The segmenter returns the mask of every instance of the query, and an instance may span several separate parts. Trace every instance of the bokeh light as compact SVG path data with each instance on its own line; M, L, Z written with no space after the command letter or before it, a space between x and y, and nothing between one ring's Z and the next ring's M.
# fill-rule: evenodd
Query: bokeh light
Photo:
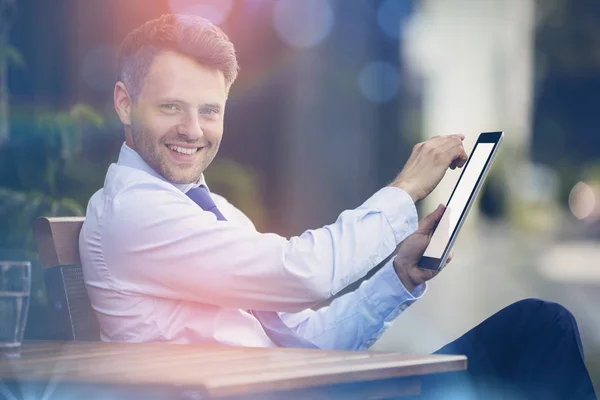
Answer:
M392 38L397 39L400 37L401 28L401 24L405 17L409 16L413 11L413 1L393 0L387 0L382 2L377 11L377 22L379 26L385 34Z
M316 46L322 42L328 35L332 28L334 20L334 14L329 0L277 0L273 10L273 23L278 36L283 42L291 46L299 48L311 48Z
M399 85L400 81L398 68L388 62L380 61L376 61L368 64L360 71L358 78L358 83L361 93L368 99L373 102L379 103L388 101L396 95L399 89Z
M103 93L110 93L113 89L116 77L118 48L113 45L98 45L93 47L84 55L81 66L81 74L84 81L91 87L97 91Z
M224 22L228 17L231 12L233 5L233 0L169 0L169 7L172 12L178 14L186 14L199 16L205 18L215 24L218 25Z
M591 217L594 213L598 204L597 194L593 187L586 183L582 182L578 182L571 191L569 197L569 206L571 211L576 218L582 220Z

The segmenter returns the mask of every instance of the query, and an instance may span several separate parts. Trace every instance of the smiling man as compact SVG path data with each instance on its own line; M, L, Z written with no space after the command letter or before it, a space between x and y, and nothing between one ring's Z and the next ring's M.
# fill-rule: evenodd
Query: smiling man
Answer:
M257 232L249 219L223 198L210 192L202 174L216 156L223 133L223 120L228 94L239 70L233 45L219 28L198 17L167 15L148 22L128 35L121 47L119 80L114 88L114 105L126 133L117 164L110 165L103 188L91 198L80 237L80 254L89 296L100 324L102 341L193 343L270 347L281 346L348 350L369 348L404 310L424 294L426 282L436 274L416 267L443 212L442 206L418 222L415 202L425 198L440 182L448 168L462 167L467 159L460 135L440 136L415 146L400 175L355 209L342 212L336 222L289 239L275 234ZM425 383L424 392L459 390L462 398L474 394L489 397L492 387L504 393L552 398L594 398L593 389L584 365L580 339L573 316L560 305L528 299L509 306L440 351L468 355L469 371L445 381L435 377ZM310 308L364 277L381 262L384 266L354 291L315 311Z
M145 31L139 31L131 35L122 46L121 61L121 80L115 85L114 98L115 106L121 120L125 126L126 145L142 156L151 168L171 183L183 184L196 181L217 154L223 131L223 115L230 86L237 76L237 63L232 45L222 36L220 45L224 47L219 54L210 55L216 48L205 48L201 46L188 50L205 53L189 55L169 50L170 44L161 48L161 41L175 40L176 31L168 32L169 26L163 26L160 32L161 27L155 27L158 31L152 33L158 40L148 46L141 46L140 40ZM225 60L214 59L214 63L229 63L225 69L211 63L210 57L223 56ZM218 37L222 35L214 27L213 37ZM200 39L191 37L190 42ZM202 65L197 60L206 60Z

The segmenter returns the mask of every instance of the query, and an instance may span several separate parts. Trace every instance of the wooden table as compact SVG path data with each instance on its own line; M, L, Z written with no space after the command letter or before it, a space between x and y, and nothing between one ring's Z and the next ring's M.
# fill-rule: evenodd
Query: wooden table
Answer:
M390 353L252 348L216 346L83 342L30 341L23 345L21 359L0 359L0 396L10 398L5 392L9 390L20 390L25 398L44 398L30 395L52 391L68 394L71 398L84 392L87 400L100 393L128 393L127 398L169 398L204 399L210 398L247 399L327 399L332 398L355 399L359 398L380 399L418 394L420 390L420 375L461 370L466 369L466 358L462 356L408 355Z

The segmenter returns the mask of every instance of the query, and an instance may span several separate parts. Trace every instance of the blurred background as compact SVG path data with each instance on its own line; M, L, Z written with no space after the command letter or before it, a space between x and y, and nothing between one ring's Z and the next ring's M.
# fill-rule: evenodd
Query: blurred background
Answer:
M89 197L102 186L107 166L116 160L124 136L112 104L118 45L131 29L166 12L200 14L222 27L236 46L242 71L230 94L220 155L206 173L209 185L247 213L260 230L290 236L333 222L342 210L358 206L378 189L392 180L407 158L413 145L437 134L456 132L467 134L466 147L470 151L480 131L505 130L505 140L488 181L457 242L452 265L430 283L427 295L403 314L372 349L411 352L432 352L507 304L523 298L538 297L562 303L573 312L578 320L592 377L600 388L600 211L600 4L595 0L108 0L95 2L71 0L0 0L0 260L31 260L34 264L34 285L26 338L52 338L55 331L47 316L48 304L30 227L36 216L83 215ZM452 172L419 208L421 216L447 200L459 172Z

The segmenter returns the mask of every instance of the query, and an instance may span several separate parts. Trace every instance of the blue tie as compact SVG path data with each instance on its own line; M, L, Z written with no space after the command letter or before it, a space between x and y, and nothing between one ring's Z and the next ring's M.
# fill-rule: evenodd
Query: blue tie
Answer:
M261 324L265 332L273 342L282 347L303 348L319 349L316 345L300 336L292 330L284 323L276 312L270 311L262 311L250 310L250 312ZM212 199L206 187L202 185L196 188L190 190L185 194L189 197L200 207L204 210L211 212L221 221L227 220L220 211Z

